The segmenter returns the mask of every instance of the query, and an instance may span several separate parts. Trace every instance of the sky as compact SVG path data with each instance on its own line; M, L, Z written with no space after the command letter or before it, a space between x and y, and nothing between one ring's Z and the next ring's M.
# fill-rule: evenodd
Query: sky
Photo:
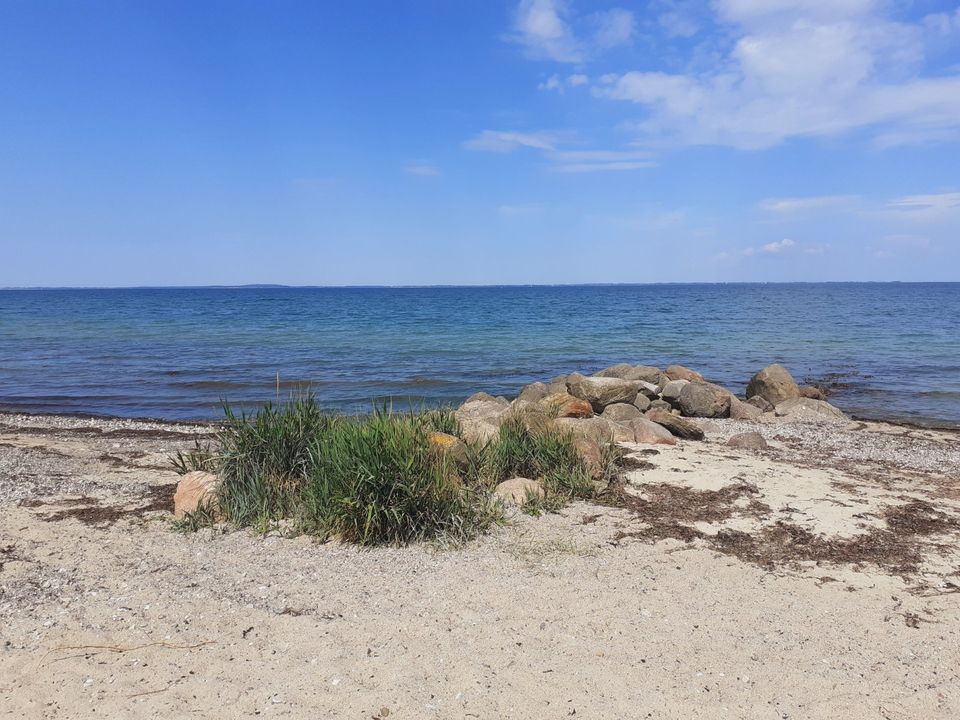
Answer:
M0 0L0 286L103 286L227 284L372 285L890 280L960 280L960 0L648 0L364 0L312 2L222 0L106 1Z

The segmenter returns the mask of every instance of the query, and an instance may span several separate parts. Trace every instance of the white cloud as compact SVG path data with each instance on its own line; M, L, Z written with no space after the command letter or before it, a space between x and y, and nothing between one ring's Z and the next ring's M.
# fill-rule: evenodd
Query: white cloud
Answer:
M792 248L797 245L792 239L784 239L782 240L765 244L759 248L751 247L747 247L740 250L740 254L747 257L751 257L758 254L779 254ZM729 257L730 253L723 253L724 257Z
M555 151L547 154L547 158L552 163L551 169L557 172L575 173L635 170L653 167L657 165L646 152L630 151Z
M960 138L960 74L923 75L924 55L930 35L923 21L910 24L889 19L889 3L878 0L715 0L713 7L720 21L731 25L734 41L709 71L683 74L631 71L603 80L594 88L597 96L634 103L646 109L646 118L633 125L643 143L677 145L716 144L745 149L769 148L791 138L833 136L865 129L880 146ZM953 27L953 14L931 21L937 28Z
M586 16L578 23L580 32L575 31L570 6L566 0L520 0L514 15L512 31L507 38L523 47L527 55L533 59L569 63L581 63L602 51L631 42L635 31L635 19L633 13L621 8L614 8Z
M886 213L902 220L929 221L940 220L960 214L960 192L943 192L945 193L906 196L890 201L886 204Z
M593 45L601 49L606 49L631 43L635 30L635 20L632 12L618 7L610 10L593 15L590 19L595 28L592 38Z
M764 200L758 205L762 210L773 213L782 214L789 214L848 206L856 197L845 195L835 195L833 196L823 196L788 198L773 198Z
M673 11L660 14L658 18L658 23L663 29L669 37L690 38L697 34L699 30L699 26L687 13Z
M549 169L555 172L576 173L637 170L656 166L649 153L636 150L562 150L558 148L563 136L558 133L538 132L530 133L486 130L463 144L466 149L476 151L507 153L524 148L529 148L541 151Z
M563 92L563 84L558 75L554 74L545 81L538 85L538 89L542 90Z
M792 239L784 239L783 240L762 245L761 252L771 254L779 253L794 247L795 243Z
M469 150L491 152L508 153L524 147L542 150L552 150L557 142L557 138L554 134L542 132L538 133L529 133L502 131L484 130L480 134L464 143L464 147Z
M548 91L555 91L563 95L566 87L577 87L589 84L589 76L582 74L574 74L569 76L563 81L558 74L554 74L538 85L538 89Z
M440 170L434 164L424 161L418 161L407 164L404 168L405 172L412 175L424 177L435 177L441 174Z
M583 49L574 36L567 21L568 11L566 3L561 0L521 0L515 13L513 26L514 34L509 37L524 47L528 55L535 59L546 59L561 62L581 62L584 57Z

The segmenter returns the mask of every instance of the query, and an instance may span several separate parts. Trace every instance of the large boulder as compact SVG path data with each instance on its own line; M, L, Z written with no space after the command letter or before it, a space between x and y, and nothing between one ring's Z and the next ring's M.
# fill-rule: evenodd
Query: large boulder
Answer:
M838 408L825 401L806 398L795 398L778 403L775 407L775 413L777 417L782 417L801 422L835 422L847 420L847 416Z
M590 417L594 414L591 404L585 400L572 396L565 390L547 396L538 402L537 407L559 418L585 418Z
M616 403L607 406L600 417L616 422L622 422L636 418L642 415L641 411L633 404L621 403Z
M760 371L753 376L747 385L746 394L748 398L758 395L774 405L778 404L784 401L800 397L800 389L792 376L786 368L779 364L775 363Z
M485 393L477 393L466 400L455 412L455 416L460 425L462 437L468 442L488 442L498 435L500 426L511 410L510 402L501 397L493 397Z
M676 441L671 432L664 427L644 417L639 417L625 423L633 433L633 442L641 444L654 444L675 445Z
M209 506L215 501L219 482L218 476L204 471L194 471L183 475L177 485L174 497L174 517L181 520L187 513L195 512L202 506Z
M576 373L569 376L567 382L567 388L571 395L583 399L590 403L596 413L601 413L606 406L616 403L632 403L637 396L639 387L638 382L606 377L586 377Z
M704 431L698 426L686 419L660 409L655 409L647 412L645 416L647 419L664 427L673 435L682 439L697 440L704 440Z
M674 405L678 403L681 391L690 381L683 379L667 381L662 388L661 395L662 400Z
M524 387L514 402L514 406L521 407L537 403L551 393L546 383L538 382L534 382Z
M671 380L677 380L682 379L691 382L703 382L704 378L701 374L691 369L681 365L674 364L667 367L664 374Z
M516 477L499 483L493 492L494 496L500 499L505 505L514 506L521 506L530 498L538 499L544 497L544 490L542 485L539 481L520 477Z
M714 384L702 382L690 382L681 389L677 404L683 415L689 417L696 417L719 418L729 417L732 394L726 389Z
M752 404L742 401L735 397L731 397L730 404L730 411L729 418L736 420L758 420L763 414L763 410Z
M591 440L601 445L617 442L633 442L635 438L632 428L620 423L598 416L584 419L561 418L554 421L554 426L560 430L569 433L575 440L579 438Z
M656 367L641 365L632 365L625 363L621 363L594 373L594 377L611 377L626 380L647 382L656 385L664 372Z

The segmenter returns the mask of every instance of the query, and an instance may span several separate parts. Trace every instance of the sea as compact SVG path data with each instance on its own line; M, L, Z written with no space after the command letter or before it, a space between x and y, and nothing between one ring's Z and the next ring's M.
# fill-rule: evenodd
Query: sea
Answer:
M618 362L653 365L684 364L741 395L751 375L772 362L784 363L800 382L827 384L832 402L856 418L894 420L932 426L960 427L960 283L796 283L787 284L677 284L554 286L288 288L284 287L90 289L0 289L0 410L171 419L214 419L223 415L223 402L244 410L311 391L329 410L360 414L384 403L400 409L454 405L476 391L514 397L525 384L576 370L589 373Z

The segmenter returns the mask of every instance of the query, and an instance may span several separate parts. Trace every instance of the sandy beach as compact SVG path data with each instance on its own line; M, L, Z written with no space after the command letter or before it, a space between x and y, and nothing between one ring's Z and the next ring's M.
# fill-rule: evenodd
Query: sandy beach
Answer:
M718 718L924 718L960 716L960 443L956 432L857 422L833 425L700 419L707 440L653 448L632 445L628 508L578 502L556 515L512 517L507 525L459 549L428 545L368 550L299 538L206 530L184 536L171 530L171 498L176 480L168 455L213 430L211 426L47 416L5 415L0 417L0 705L3 716L33 718L329 717ZM771 445L767 450L735 449L724 441L743 430L759 430Z

